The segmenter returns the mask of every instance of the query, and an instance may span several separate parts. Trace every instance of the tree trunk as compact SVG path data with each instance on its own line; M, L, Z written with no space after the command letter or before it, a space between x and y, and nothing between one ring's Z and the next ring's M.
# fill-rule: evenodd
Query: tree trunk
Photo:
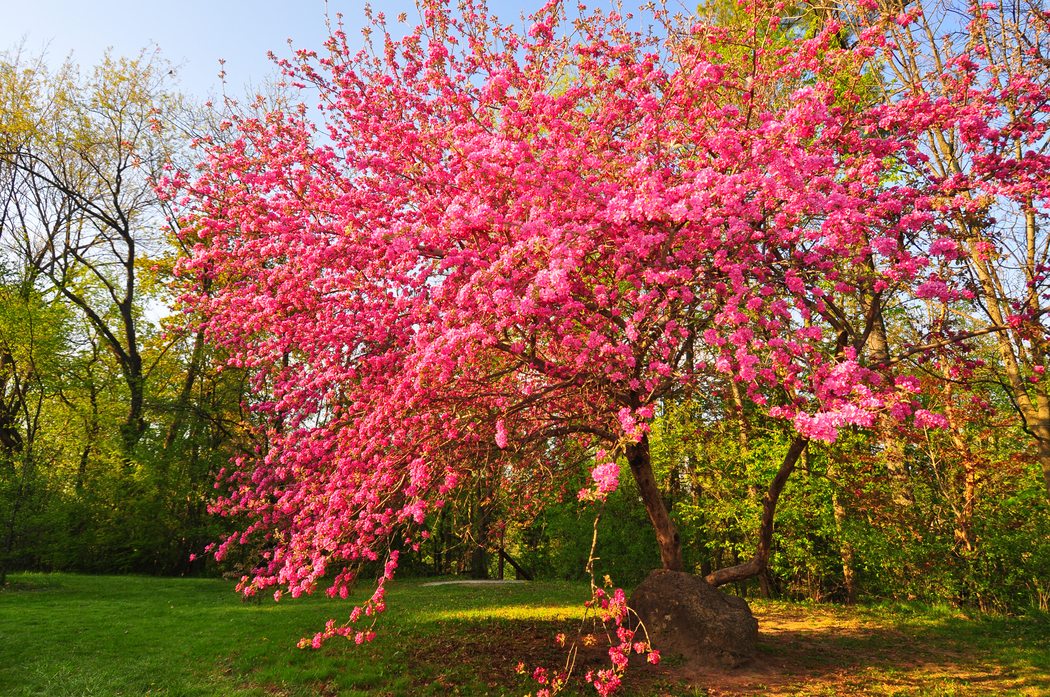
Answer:
M684 571L684 564L681 548L681 538L665 507L652 469L650 447L647 434L643 434L641 440L626 447L626 456L643 502L655 531L660 552L662 565L665 570Z
M91 406L91 417L85 419L85 442L82 449L75 486L76 491L82 491L86 481L86 475L91 453L94 449L101 431L101 426L99 421L98 398L98 390L94 382L88 382L89 395L89 402Z
M945 412L948 422L948 434L955 451L955 455L960 458L963 470L963 500L961 506L952 505L955 515L955 527L954 534L955 542L963 547L968 554L975 551L976 543L971 526L975 506L977 489L977 475L975 458L970 448L963 438L954 405L954 390L950 375L945 371Z
M895 419L887 414L883 414L878 417L876 431L878 440L883 448L883 459L888 470L893 500L898 506L909 507L916 502L910 489L906 467L903 444L897 435ZM865 296L862 300L862 307L866 315L870 317L867 342L871 361L883 377L892 384L894 379L890 366L889 344L884 321L878 298ZM869 256L868 261L869 268L875 272L874 263Z
M759 574L766 568L771 548L775 512L778 499L809 440L802 436L796 436L787 453L763 500L763 509L759 534L758 546L754 555L749 561L730 567L716 570L705 577L706 581L717 587L732 582L745 580Z
M442 575L444 571L443 560L443 553L446 542L445 522L446 511L444 505L438 512L434 527L434 531L431 538L433 552L434 570L434 575Z
M12 454L21 452L23 445L22 436L17 427L16 420L19 410L19 406L23 398L18 378L15 372L15 362L10 352L5 350L0 353L0 448ZM8 384L9 380L12 385L10 398L8 399Z
M129 403L127 415L125 421L120 427L121 438L125 456L130 457L147 428L144 412L145 402L145 378L143 374L141 358L135 350L132 356L126 380L129 391Z
M204 332L202 328L197 332L190 361L179 397L176 403L172 422L168 430L163 447L165 452L170 452L173 444L181 429L189 406L194 384L203 359L204 343Z
M471 562L470 566L472 578L481 579L488 579L488 561L487 550L489 539L491 517L495 506L494 496L497 486L497 474L492 474L487 481L481 480L478 485L478 500L476 525L473 536L474 546L471 553Z
M964 460L964 481L963 504L960 512L956 519L956 529L955 533L956 541L963 546L968 554L972 554L976 549L976 539L972 529L972 523L976 498L976 473L973 461L967 456Z
M854 571L854 554L851 544L845 538L845 525L847 517L847 511L841 494L836 488L832 493L833 512L842 567L844 584L846 589L846 603L851 605L856 602L858 591ZM833 476L836 474L833 469L829 474Z
M769 573L768 568L763 568L758 575L760 586L760 596L764 599L770 599L776 596L774 590L772 580Z

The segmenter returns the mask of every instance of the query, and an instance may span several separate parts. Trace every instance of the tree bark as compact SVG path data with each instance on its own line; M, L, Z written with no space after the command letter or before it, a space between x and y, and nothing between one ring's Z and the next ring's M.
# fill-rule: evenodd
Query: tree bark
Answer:
M883 448L883 457L889 476L893 499L897 505L906 508L911 506L916 502L910 489L905 461L903 444L897 435L895 420L887 414L883 414L878 417L876 431L878 440ZM862 308L869 319L866 328L870 360L885 380L892 384L894 377L890 368L891 361L889 341L878 297L864 296L861 301ZM869 256L867 262L871 272L875 273L874 260Z
M94 450L101 431L101 425L99 420L98 399L98 389L94 382L89 380L88 384L89 394L89 403L91 407L90 417L84 419L85 433L85 441L82 449L75 486L76 491L82 491L87 478L87 470L91 452Z
M845 537L845 525L847 518L847 511L841 494L837 489L832 492L833 513L838 541L839 550L842 567L844 584L846 589L846 603L852 606L856 601L858 592L854 570L854 552L850 543Z
M760 574L767 566L771 547L776 505L789 477L808 443L808 439L802 436L796 436L787 453L763 500L763 509L759 533L758 547L752 558L746 562L712 572L705 577L706 581L717 587L732 582L745 580Z
M641 497L655 531L660 552L663 569L675 571L684 571L684 563L682 555L680 535L671 519L665 506L652 469L650 446L647 434L643 434L639 442L627 445L625 453Z
M471 554L470 570L472 578L481 579L488 579L488 558L487 554L491 519L495 506L494 495L498 485L497 478L499 474L494 472L485 480L479 481L477 490L478 500L476 511L477 516L472 537L474 545Z
M971 527L977 495L977 473L975 456L962 436L963 430L960 426L954 404L954 390L950 375L945 371L945 407L944 411L948 421L948 434L956 455L960 460L963 470L963 498L961 507L952 502L955 518L955 526L954 537L957 544L962 546L968 554L976 551L976 541ZM954 491L951 495L954 501Z
M188 412L194 384L203 359L204 345L204 332L201 328L196 335L190 361L179 397L176 403L173 418L165 439L163 447L165 452L169 452L182 427L187 412Z

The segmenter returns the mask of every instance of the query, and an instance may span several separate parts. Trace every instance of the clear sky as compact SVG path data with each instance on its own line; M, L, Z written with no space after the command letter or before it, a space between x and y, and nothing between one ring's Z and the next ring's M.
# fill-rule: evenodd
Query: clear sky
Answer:
M57 64L69 54L86 69L95 64L109 46L115 54L133 56L153 41L171 63L181 64L179 87L187 94L202 98L219 93L219 59L226 59L227 80L231 92L238 93L248 80L257 82L273 71L266 52L271 51L283 58L291 55L287 42L290 38L296 48L320 49L327 35L324 0L178 0L166 3L123 0L0 0L0 50L16 48L23 39L25 51L36 56L46 47L50 63ZM347 35L355 38L364 21L364 0L333 0L326 6L334 21L336 12L342 12ZM542 6L543 0L490 0L490 7L503 21L516 20L524 10L526 15ZM372 9L385 12L392 20L401 12L407 12L410 22L419 17L412 0L373 0Z

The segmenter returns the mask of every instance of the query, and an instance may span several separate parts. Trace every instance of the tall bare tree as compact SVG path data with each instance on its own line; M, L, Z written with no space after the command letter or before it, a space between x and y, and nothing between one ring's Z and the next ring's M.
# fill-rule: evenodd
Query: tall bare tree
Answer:
M107 57L84 78L70 62L51 72L41 60L27 60L16 54L1 59L0 177L4 186L3 227L0 242L7 252L29 262L39 281L78 309L118 365L128 394L127 411L121 429L121 442L126 452L133 450L147 428L146 389L149 367L143 359L141 329L148 299L144 297L140 275L150 253L167 246L164 203L155 192L156 183L175 152L186 143L178 125L188 111L180 96L171 90L172 67L154 51L145 51L134 59Z
M1050 377L1045 370L1050 352L1050 326L1046 322L1050 247L1048 208L1050 201L1050 144L1045 133L1050 121L1050 29L1046 4L1040 0L1009 0L975 6L946 0L899 3L879 2L882 26L890 40L884 59L882 102L890 104L929 102L932 115L939 99L955 108L955 118L931 117L926 128L917 133L920 151L929 160L924 173L943 191L943 199L935 203L945 227L938 233L958 243L958 256L947 255L941 276L963 275L973 300L943 305L939 341L948 341L966 334L991 334L1000 360L990 373L1016 408L1025 432L1032 438L1050 502Z

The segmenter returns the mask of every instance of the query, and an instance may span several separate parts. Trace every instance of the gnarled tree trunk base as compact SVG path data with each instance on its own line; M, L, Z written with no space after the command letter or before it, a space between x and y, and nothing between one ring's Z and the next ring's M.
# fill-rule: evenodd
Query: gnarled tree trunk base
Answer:
M755 658L758 635L758 622L743 598L724 594L700 577L681 571L653 570L628 600L628 604L645 626L652 645L665 659L680 655L688 662L698 667L737 668L751 662ZM639 630L634 641L643 641L644 635Z

